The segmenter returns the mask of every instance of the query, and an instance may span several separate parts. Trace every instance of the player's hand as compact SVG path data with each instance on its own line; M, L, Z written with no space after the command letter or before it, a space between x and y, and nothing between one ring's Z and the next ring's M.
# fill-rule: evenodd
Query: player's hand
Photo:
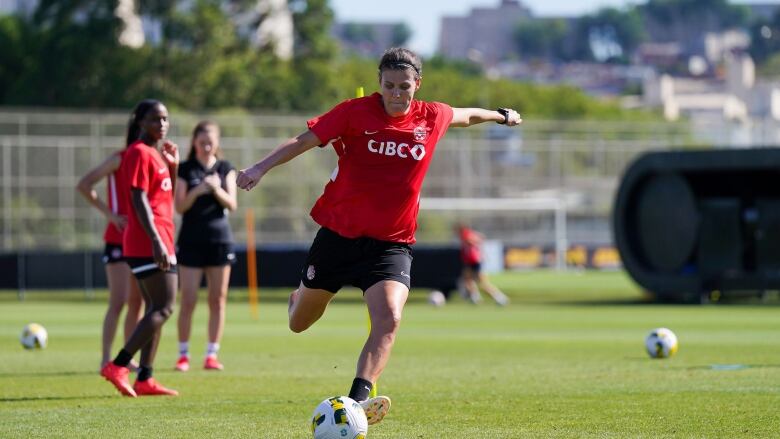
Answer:
M242 189L250 190L256 186L262 176L262 173L260 169L258 169L257 164L248 168L239 171L236 182L237 186Z
M165 271L169 270L171 266L172 258L168 254L167 250L162 243L158 240L152 240L153 257L155 262L161 270Z
M126 216L116 214L112 212L108 214L108 221L115 225L122 232L126 226L128 221Z
M518 125L522 123L522 119L518 112L512 109L508 109L507 121L506 125L509 126L514 126Z
M162 146L162 156L169 166L175 166L179 164L180 158L178 147L175 143L167 139L165 139Z

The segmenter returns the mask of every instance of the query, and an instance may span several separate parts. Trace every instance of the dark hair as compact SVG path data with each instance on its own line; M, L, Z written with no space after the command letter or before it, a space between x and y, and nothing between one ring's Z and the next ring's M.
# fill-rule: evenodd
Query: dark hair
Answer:
M415 72L415 79L420 79L422 76L422 62L418 55L407 49L399 47L393 47L385 51L379 63L378 72L381 79L382 70L401 70L410 69Z
M145 99L138 103L131 113L127 128L126 145L127 147L139 138L141 133L140 130L139 121L143 119L149 111L151 109L158 105L163 105L160 101L152 99Z
M188 155L188 160L194 159L196 154L195 151L195 140L198 135L202 133L206 132L210 129L216 129L219 136L219 125L216 123L208 120L204 120L199 122L195 127L193 131L191 140L190 149ZM222 159L221 148L215 152L216 158Z

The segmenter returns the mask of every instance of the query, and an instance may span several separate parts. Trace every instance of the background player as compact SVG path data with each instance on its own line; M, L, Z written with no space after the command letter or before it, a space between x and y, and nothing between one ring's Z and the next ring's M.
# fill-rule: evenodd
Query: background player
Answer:
M178 320L179 356L175 369L181 371L189 371L189 342L193 315L197 301L197 295L204 273L207 281L209 314L208 329L208 340L204 368L210 370L222 370L223 366L218 360L217 355L224 327L226 303L231 266L235 260L232 235L228 220L228 211L236 210L236 169L227 161L221 159L220 132L217 124L203 120L194 127L188 159L179 166L175 196L175 207L177 212L183 215L177 243L178 247L177 255L182 295Z
M127 202L128 192L117 173L127 148L113 154L82 177L77 185L77 189L91 205L105 216L107 223L103 236L104 244L104 253L102 259L104 263L109 292L108 308L103 321L101 347L101 370L110 360L111 349L122 310L126 303L128 308L124 324L124 342L128 340L138 321L141 317L141 292L123 256L123 233L127 223ZM104 177L107 181L107 198L105 202L99 198L94 187ZM132 368L137 368L137 364L130 363ZM133 143L129 138L126 147Z
M489 295L498 305L503 306L507 305L509 301L508 297L490 282L485 274L482 270L483 257L482 252L482 245L485 238L479 233L465 225L462 224L458 226L458 233L461 244L461 260L462 264L461 285L461 294L469 301L473 303L477 303L481 302L480 289Z
M116 358L102 369L101 374L126 396L149 395L178 395L176 391L162 386L152 376L152 368L160 337L162 326L172 313L178 284L174 246L173 198L174 182L170 176L176 175L179 160L178 145L165 139L169 126L168 111L160 101L146 100L138 104L132 114L128 128L128 138L137 138L128 148L120 170L120 175L129 189L132 208L128 208L128 223L123 242L126 257L134 275L138 279L146 306L145 315L139 322L134 332ZM141 350L140 363L136 383L131 387L128 381L128 364L137 350ZM162 141L162 151L157 151L157 145Z

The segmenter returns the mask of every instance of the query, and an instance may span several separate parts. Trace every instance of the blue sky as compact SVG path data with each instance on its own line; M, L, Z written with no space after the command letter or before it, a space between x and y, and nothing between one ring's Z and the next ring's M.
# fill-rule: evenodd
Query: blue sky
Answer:
M406 22L414 32L409 47L423 55L430 55L435 51L438 40L440 19L443 15L466 16L472 7L494 7L500 4L500 0L392 0L383 2L368 0L330 0L330 5L334 10L338 21ZM521 0L536 16L575 16L596 11L602 7L622 7L630 4L643 3L643 1L631 0ZM780 3L780 0L753 0L754 3ZM741 0L734 3L746 3L748 0Z

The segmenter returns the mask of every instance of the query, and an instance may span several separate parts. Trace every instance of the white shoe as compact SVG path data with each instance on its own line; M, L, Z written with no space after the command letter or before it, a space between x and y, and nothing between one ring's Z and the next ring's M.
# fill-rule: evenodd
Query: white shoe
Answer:
M360 403L365 412L368 423L368 425L373 425L381 422L390 409L391 401L389 397L383 396L377 396L361 402Z
M502 293L498 293L494 298L495 301L497 305L501 306L505 306L509 304L510 300L509 299L506 295Z

